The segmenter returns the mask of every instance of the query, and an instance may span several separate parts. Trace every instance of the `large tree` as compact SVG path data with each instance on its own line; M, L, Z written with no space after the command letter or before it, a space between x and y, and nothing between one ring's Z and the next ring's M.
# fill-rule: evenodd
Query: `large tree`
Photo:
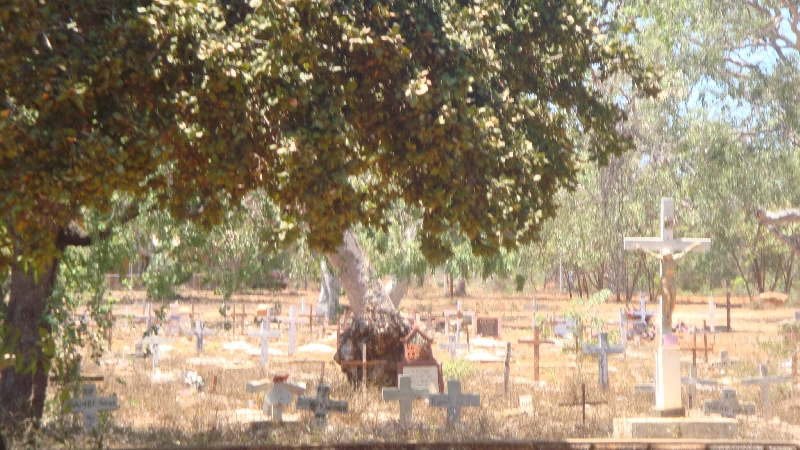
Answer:
M501 1L481 3L457 1L197 1L44 2L17 0L0 5L0 167L2 268L10 273L10 299L3 309L3 332L19 336L17 354L26 370L5 369L0 387L0 421L7 427L17 419L41 416L51 355L42 350L52 338L47 306L63 250L70 245L86 245L113 232L113 224L139 210L142 195L156 196L155 206L177 217L214 225L226 205L235 205L247 191L260 186L280 212L271 237L289 242L304 234L312 248L333 253L354 224L385 227L384 212L398 199L421 210L420 249L430 261L441 261L451 253L444 236L454 230L467 238L475 255L489 254L535 239L543 221L555 214L554 192L571 186L584 161L605 161L630 147L630 141L616 129L625 116L619 107L589 82L624 72L634 89L654 94L654 77L625 42L625 36L607 35L597 22L600 15L583 2ZM87 211L108 216L105 224L88 230L82 220ZM578 132L585 143L578 152L574 140Z

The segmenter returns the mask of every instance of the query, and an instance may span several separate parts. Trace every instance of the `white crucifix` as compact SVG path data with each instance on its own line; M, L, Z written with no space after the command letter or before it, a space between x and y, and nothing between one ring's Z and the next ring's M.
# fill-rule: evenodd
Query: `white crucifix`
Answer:
M585 353L598 355L599 375L599 382L600 388L604 390L608 388L609 384L608 365L608 354L623 353L624 351L624 347L618 346L608 346L607 333L601 331L598 335L598 346L584 346L582 350Z
M204 343L204 336L213 335L214 333L209 330L205 330L202 320L198 318L195 323L195 328L189 333L195 336L196 340L196 348L198 352L202 352Z
M428 398L429 392L427 388L412 388L411 377L409 376L400 375L398 378L398 388L382 388L382 401L398 401L400 405L400 420L403 422L410 422L412 419L412 408L413 400Z
M766 364L760 364L759 367L760 376L753 378L746 378L741 380L742 385L761 385L762 411L765 420L768 421L772 419L771 401L770 394L770 384L775 383L784 383L792 381L790 376L768 376L768 373Z
M276 376L271 379L266 379L248 382L246 388L247 393L255 393L269 390L265 395L262 409L265 414L270 414L273 419L282 423L282 406L292 404L293 399L293 395L298 395L305 392L306 386L304 382L287 382L288 375L281 376Z
M269 358L269 346L268 342L269 338L280 338L281 334L280 330L269 330L269 325L268 320L262 320L260 331L249 331L248 335L252 337L261 337L261 343L260 347L261 353L261 365L267 365Z
M315 412L315 423L319 425L325 424L327 420L327 416L330 411L341 412L348 412L348 404L346 401L334 400L329 399L330 390L330 386L325 384L318 384L316 392L316 397L312 397L298 396L296 406L298 410L310 410Z
M660 237L624 237L624 249L628 251L640 251L659 260L661 264L661 283L659 289L661 296L661 333L656 362L656 405L655 412L665 416L680 416L686 414L681 403L680 387L680 350L676 339L671 335L672 315L676 301L675 262L694 249L705 251L710 250L711 240L706 238L674 238L673 231L676 222L674 214L674 199L665 196L661 200Z
M461 411L462 407L480 407L480 398L479 394L462 394L461 385L460 380L448 380L446 394L431 394L429 397L429 405L435 407L443 407L447 408L447 420L448 424L460 421Z
M288 356L292 356L294 354L296 345L296 326L300 323L305 321L298 317L297 314L296 307L291 305L290 310L290 314L289 318L282 318L279 320L283 323L289 323L288 340L288 350L287 352Z
M115 410L119 409L117 397L97 397L97 390L95 384L85 384L81 386L82 394L80 398L72 399L67 401L71 408L71 413L83 413L84 427L87 432L93 429L97 429L98 423L98 411L104 411Z
M152 352L152 356L153 370L154 372L158 368L160 355L160 344L172 343L174 339L170 338L166 338L154 335L151 335L140 340L141 344L150 346Z

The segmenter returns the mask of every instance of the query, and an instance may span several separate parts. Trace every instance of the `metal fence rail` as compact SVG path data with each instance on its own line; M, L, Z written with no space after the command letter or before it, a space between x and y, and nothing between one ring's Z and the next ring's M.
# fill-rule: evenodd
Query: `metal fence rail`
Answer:
M400 443L383 443L379 442L365 443L322 444L281 446L277 445L265 446L225 446L203 447L180 447L181 450L373 450L535 450L800 450L800 442L758 442L724 441L672 440L616 440L610 439L588 440L545 441L489 441L467 442L446 442L424 443L420 442Z

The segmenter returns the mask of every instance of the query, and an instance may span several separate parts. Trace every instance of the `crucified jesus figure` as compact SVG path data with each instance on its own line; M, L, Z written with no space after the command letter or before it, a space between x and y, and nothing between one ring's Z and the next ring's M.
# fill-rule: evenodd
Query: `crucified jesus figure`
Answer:
M676 301L675 269L676 265L675 262L700 245L700 243L696 242L680 252L673 254L669 248L663 248L660 253L651 251L644 248L637 244L634 248L661 261L661 267L662 271L659 289L659 293L662 297L663 301L662 318L662 332L671 332L672 316Z

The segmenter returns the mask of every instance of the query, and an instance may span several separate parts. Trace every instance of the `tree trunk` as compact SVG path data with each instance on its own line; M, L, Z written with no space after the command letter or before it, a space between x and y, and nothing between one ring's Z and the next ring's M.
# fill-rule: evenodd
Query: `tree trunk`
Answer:
M42 352L40 328L44 329L49 339L52 330L50 325L41 320L46 311L47 301L53 290L59 263L58 259L53 259L49 267L37 274L32 271L25 271L17 265L12 267L7 321L11 326L12 333L19 332L19 338L17 354L23 358L23 367L35 366L34 373L16 372L14 366L3 370L0 382L0 428L12 430L23 424L25 420L33 419L38 421L42 417L51 359Z
M318 307L322 309L324 314L328 320L332 320L335 316L336 308L339 303L339 294L341 287L341 283L338 277L331 272L328 267L325 258L322 258L320 264L322 276L319 298L318 299Z
M391 301L395 308L398 308L400 302L407 294L410 283L410 279L403 279L399 280L393 277L392 277L384 287L384 291Z
M467 295L466 288L466 280L462 277L457 278L457 283L454 290L453 291L453 295L457 297L464 297Z
M398 295L403 289L384 289L377 277L356 237L351 231L346 231L343 242L337 249L337 253L327 255L331 265L337 272L354 314L354 319L350 327L340 335L340 343L334 358L352 383L370 381L383 386L397 385L396 364L404 359L404 350L400 339L410 332L410 325L401 317L388 291ZM369 368L365 371L352 366L341 365L345 361L362 361L362 343L367 345L367 361L384 360L386 364Z

